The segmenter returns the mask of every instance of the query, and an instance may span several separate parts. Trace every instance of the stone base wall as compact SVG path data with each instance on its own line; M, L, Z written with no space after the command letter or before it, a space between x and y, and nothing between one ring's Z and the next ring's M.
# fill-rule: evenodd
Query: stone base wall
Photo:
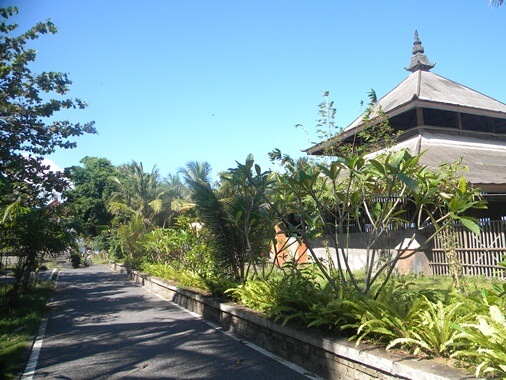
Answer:
M395 379L444 380L470 379L474 377L465 372L442 365L432 361L398 355L387 352L384 348L361 344L357 346L345 338L331 336L322 332L309 329L299 330L281 325L268 319L262 314L232 303L223 303L216 299L185 289L179 288L161 280L136 271L129 271L122 265L111 263L110 268L116 271L127 272L130 279L148 290L184 307L221 326L223 330L230 332L300 366L321 377L328 379L387 380Z

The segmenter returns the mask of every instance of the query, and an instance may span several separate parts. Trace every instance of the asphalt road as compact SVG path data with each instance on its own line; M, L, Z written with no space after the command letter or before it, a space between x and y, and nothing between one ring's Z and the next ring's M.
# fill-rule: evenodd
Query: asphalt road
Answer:
M89 268L67 269L60 274L58 289L52 303L40 353L33 378L38 379L261 379L308 379L304 375L218 331L199 319L126 280L125 275L112 272L105 266L94 266Z

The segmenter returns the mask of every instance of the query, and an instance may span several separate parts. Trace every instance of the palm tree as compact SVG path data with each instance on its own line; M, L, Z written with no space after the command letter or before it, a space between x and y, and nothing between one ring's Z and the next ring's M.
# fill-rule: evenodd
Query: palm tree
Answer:
M264 218L262 209L263 199L257 190L250 182L253 159L250 155L244 165L239 165L237 169L230 170L222 175L222 186L216 189L211 185L209 176L210 166L206 163L190 162L182 171L186 185L192 190L192 197L200 220L211 233L216 250L216 258L222 267L227 266L238 280L246 281L248 270L259 256L266 251L270 238L274 231L274 226ZM269 185L266 173L255 176L256 185L262 188Z
M116 176L111 178L116 185L117 191L112 194L108 206L110 211L119 219L129 219L134 215L142 220L145 225L152 225L157 217L161 214L166 206L164 203L164 197L166 189L161 183L158 170L155 165L150 173L144 173L143 163L132 162L120 167L121 176Z
M191 200L191 192L189 188L184 184L178 174L174 175L170 174L165 178L165 185L167 189L167 197L170 201L170 205L171 215L169 219L169 224L177 213L189 211L195 208L195 204Z
M187 163L186 168L179 169L181 174L182 174L185 181L188 185L188 182L201 182L210 183L210 174L212 170L211 166L208 162L196 161L192 161Z
M186 168L180 169L180 172L183 176L184 181L191 191L191 196L198 214L199 219L211 233L215 247L215 258L218 262L218 266L230 268L233 274L236 278L240 278L240 268L237 259L237 252L242 249L237 245L241 241L236 237L236 232L230 224L229 217L223 204L220 200L217 193L213 189L210 182L211 167L209 163L192 161L186 164Z

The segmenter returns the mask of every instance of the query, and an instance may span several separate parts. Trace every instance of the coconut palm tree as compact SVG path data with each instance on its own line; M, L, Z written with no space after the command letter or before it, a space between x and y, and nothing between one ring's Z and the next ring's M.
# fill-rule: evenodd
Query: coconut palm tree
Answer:
M167 196L170 202L171 217L169 220L169 225L175 215L182 212L187 212L194 209L195 205L191 199L191 192L189 188L184 184L178 174L174 175L170 174L165 178L165 185L167 189Z
M157 217L163 213L164 207L168 207L164 200L166 189L160 180L158 169L154 166L150 173L144 173L143 163L132 162L120 167L121 176L115 176L110 178L115 184L117 189L112 195L109 201L108 206L110 212L120 220L128 220L134 215L142 220L145 225L153 225Z

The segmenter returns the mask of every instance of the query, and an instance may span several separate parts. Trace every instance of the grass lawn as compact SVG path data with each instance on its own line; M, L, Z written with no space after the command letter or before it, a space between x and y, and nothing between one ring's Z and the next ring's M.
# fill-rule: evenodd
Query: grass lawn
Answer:
M14 306L9 309L5 301L5 293L9 290L9 286L2 285L0 291L0 379L12 379L17 378L23 369L27 359L34 335L36 334L47 303L53 292L54 286L49 283L43 283L30 290L28 294L21 296Z

